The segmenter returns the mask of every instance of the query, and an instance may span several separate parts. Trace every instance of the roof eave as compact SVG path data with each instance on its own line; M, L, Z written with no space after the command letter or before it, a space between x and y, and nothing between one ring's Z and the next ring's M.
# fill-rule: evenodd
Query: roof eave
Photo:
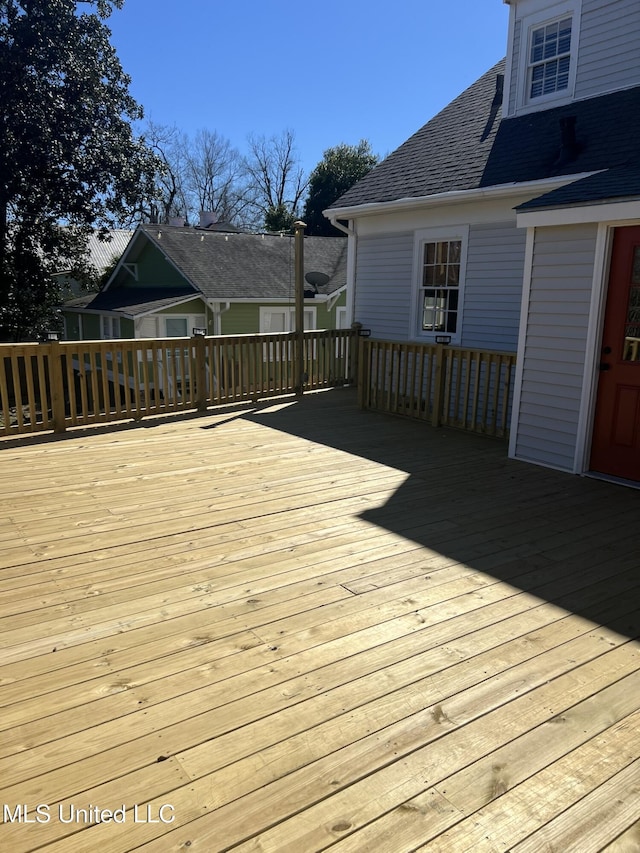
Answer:
M537 194L557 188L592 175L598 172L586 172L577 174L558 176L535 181L519 182L465 190L457 190L417 197L411 197L385 202L374 202L340 208L329 208L323 211L323 215L331 221L335 219L349 219L421 208L463 203L488 198L507 198L531 191Z
M567 204L517 212L517 226L523 228L544 226L584 224L618 223L628 225L640 222L640 199L634 198L616 199Z

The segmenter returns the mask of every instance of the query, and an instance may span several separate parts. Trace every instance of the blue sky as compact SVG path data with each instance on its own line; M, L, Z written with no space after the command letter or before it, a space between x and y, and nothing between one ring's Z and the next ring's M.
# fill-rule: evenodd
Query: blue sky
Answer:
M505 54L508 8L501 0L396 0L348 0L298 4L268 0L173 0L126 0L123 10L114 12L109 22L113 43L125 70L132 78L131 92L152 119L161 124L175 124L190 134L203 127L217 131L243 152L247 134L276 135L288 127L294 131L302 165L310 172L327 148L342 142L354 144L364 137L381 156L393 150Z

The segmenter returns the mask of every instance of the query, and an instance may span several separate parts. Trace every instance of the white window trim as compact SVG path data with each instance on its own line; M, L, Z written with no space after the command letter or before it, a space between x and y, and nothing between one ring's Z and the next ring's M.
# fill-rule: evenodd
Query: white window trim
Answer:
M199 315L173 314L162 314L158 315L161 319L162 337L183 337L181 336L169 336L167 333L167 320L186 320L186 337L191 337L193 328L206 328L206 314Z
M189 321L189 316L187 315L167 314L162 316L161 329L162 327L162 337L166 338L171 337L177 338L190 336ZM176 321L176 320L185 322L186 333L184 336L180 335L176 335L170 336L167 331L167 320Z
M532 112L569 102L574 98L578 59L579 41L582 0L568 0L561 5L541 10L520 19L521 29L518 63L518 76L516 114ZM568 88L534 98L529 98L529 74L532 31L543 26L562 20L568 17L572 18L569 77ZM509 91L505 83L505 92Z
M469 235L469 225L443 227L419 230L414 232L413 272L412 278L410 322L409 339L427 343L435 342L436 336L451 335L451 344L460 344L462 338L465 286L467 266L467 258ZM457 329L455 333L425 331L421 329L419 305L419 298L422 287L422 276L424 245L429 242L451 241L452 240L461 240L460 275L458 291L458 308Z
M119 315L107 314L100 314L100 334L102 340L112 340L121 339L121 319ZM106 334L104 329L105 323L109 328L111 334ZM117 334L114 334L114 327L117 323Z
M266 316L274 312L279 313L284 312L289 321L283 334L295 331L295 308L290 306L274 306L260 306L259 311L259 324L260 334L268 334L263 331L266 325ZM312 324L309 330L315 330L317 327L317 307L304 304L304 313L310 312L312 316Z

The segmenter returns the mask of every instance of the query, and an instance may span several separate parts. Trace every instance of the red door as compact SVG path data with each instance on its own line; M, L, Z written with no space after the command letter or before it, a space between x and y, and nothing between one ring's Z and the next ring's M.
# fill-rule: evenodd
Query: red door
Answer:
M640 482L640 226L615 229L605 315L590 465L591 470Z

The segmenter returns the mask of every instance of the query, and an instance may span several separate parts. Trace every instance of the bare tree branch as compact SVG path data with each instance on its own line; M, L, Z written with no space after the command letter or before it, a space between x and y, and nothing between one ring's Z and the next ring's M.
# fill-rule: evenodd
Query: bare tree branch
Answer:
M295 136L292 130L287 129L278 136L271 137L251 135L248 139L249 154L244 158L244 167L248 180L256 195L256 207L265 223L279 219L288 220L292 223L298 215L301 202L307 188L308 180L299 164L295 144Z

